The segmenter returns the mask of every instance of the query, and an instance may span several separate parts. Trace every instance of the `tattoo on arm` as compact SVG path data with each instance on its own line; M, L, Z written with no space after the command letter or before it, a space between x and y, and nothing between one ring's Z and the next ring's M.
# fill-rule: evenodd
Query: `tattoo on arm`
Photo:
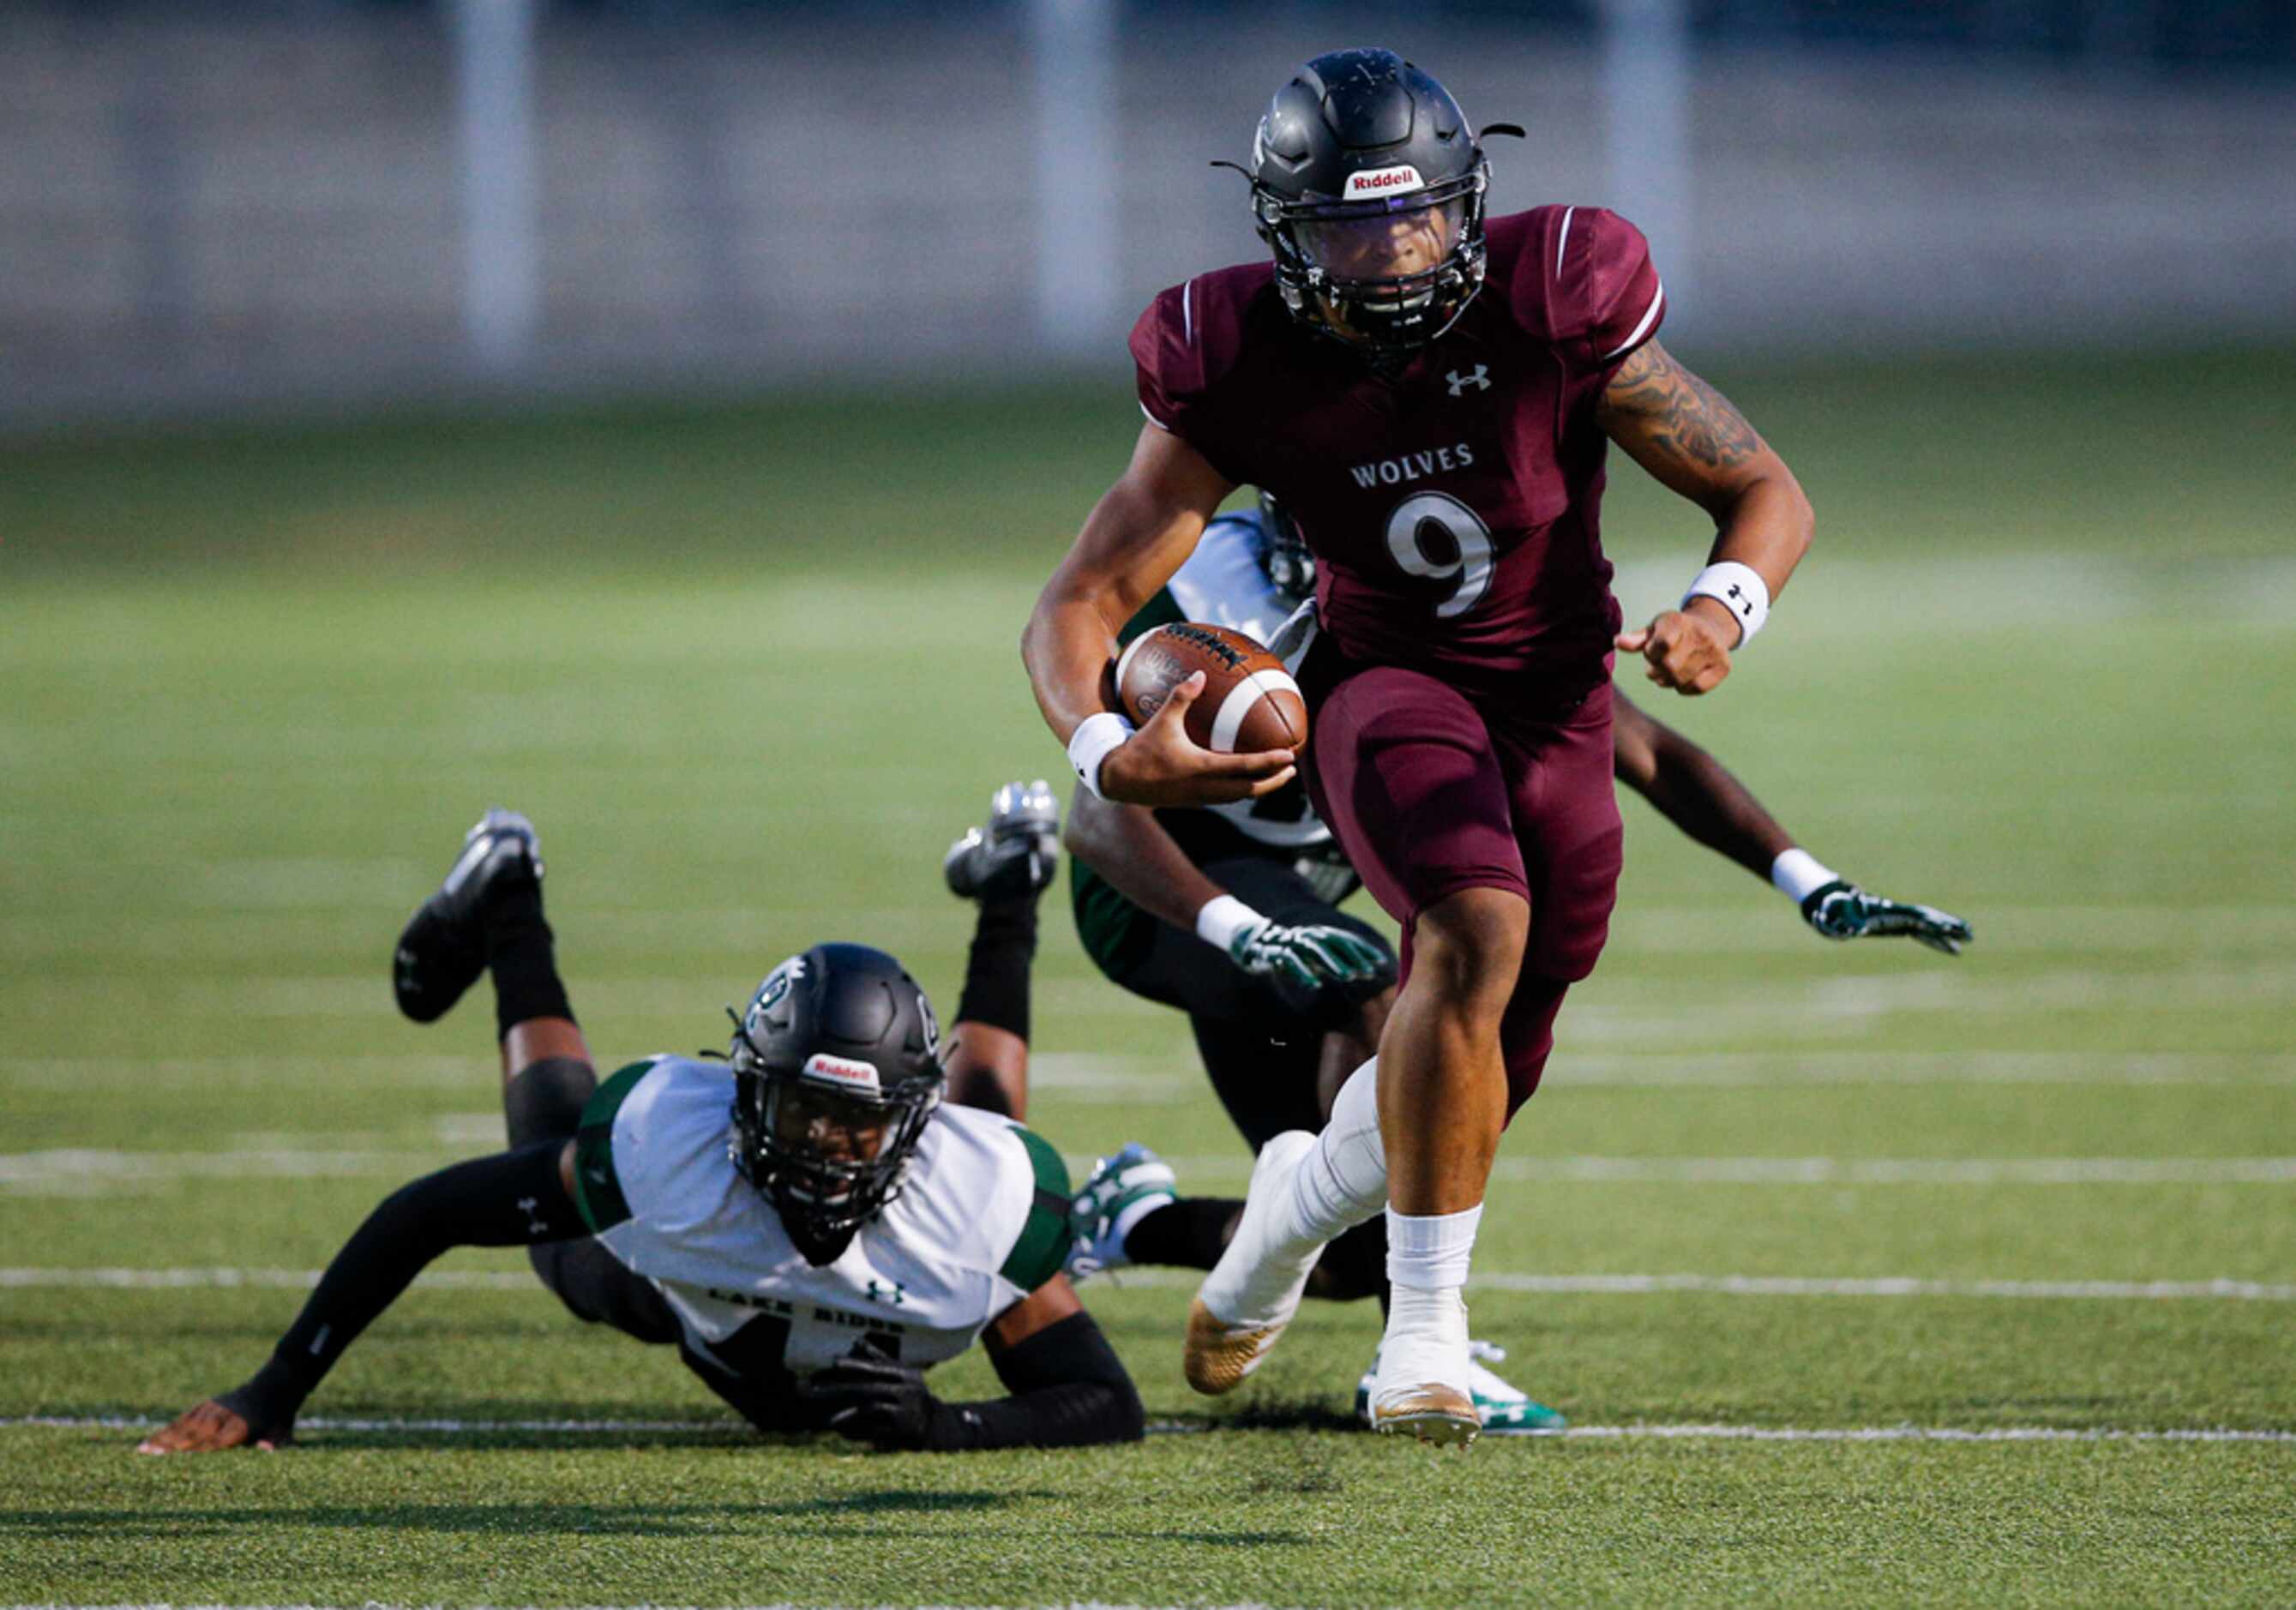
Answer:
M1653 452L1711 470L1732 470L1754 457L1765 447L1758 432L1726 398L1677 363L1653 340L1628 356L1601 396L1599 417L1606 431L1622 441L1634 437Z

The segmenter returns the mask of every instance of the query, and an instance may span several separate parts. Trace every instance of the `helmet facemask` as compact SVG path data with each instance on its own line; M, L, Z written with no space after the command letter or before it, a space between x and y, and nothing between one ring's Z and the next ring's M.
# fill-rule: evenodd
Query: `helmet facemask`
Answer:
M922 1056L906 1058L906 1067L886 1069L868 1057L803 1047L808 1036L775 1035L776 1010L791 992L791 974L802 979L808 958L800 957L769 975L736 1025L728 1053L736 1081L731 1154L738 1171L770 1201L797 1250L816 1267L835 1261L861 1228L898 1195L908 1164L942 1096L945 1081L936 1027L921 991L914 994L925 1039Z
M1274 251L1276 287L1293 316L1344 343L1378 354L1405 354L1439 338L1456 321L1484 282L1487 260L1483 222L1488 165L1478 152L1468 173L1407 193L1353 201L1316 197L1292 200L1255 180L1254 208L1259 232Z

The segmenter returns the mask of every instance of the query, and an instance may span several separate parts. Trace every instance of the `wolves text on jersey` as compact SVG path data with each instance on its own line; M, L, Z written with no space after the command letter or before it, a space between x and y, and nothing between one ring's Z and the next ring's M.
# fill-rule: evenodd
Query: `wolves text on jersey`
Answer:
M1472 448L1464 441L1448 446L1410 453L1371 463L1350 466L1350 473L1358 486L1365 489L1419 481L1425 476L1472 466L1475 462Z

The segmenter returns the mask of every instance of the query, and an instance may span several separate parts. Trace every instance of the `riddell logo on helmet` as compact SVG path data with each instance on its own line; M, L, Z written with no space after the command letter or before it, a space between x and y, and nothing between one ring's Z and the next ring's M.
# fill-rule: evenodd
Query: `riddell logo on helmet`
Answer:
M1379 169L1361 170L1349 175L1343 196L1350 200L1365 197L1412 192L1424 187L1424 182L1415 167L1406 164Z
M843 1084L878 1089L880 1083L877 1069L872 1064L817 1052L808 1057L800 1071L805 1077L823 1079Z

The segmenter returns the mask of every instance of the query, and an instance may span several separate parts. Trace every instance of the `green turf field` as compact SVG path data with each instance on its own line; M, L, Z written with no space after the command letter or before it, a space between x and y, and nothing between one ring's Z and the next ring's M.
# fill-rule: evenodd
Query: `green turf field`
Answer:
M375 1327L311 1403L306 1445L277 1458L138 1460L134 1431L244 1376L361 1213L402 1178L499 1143L490 1015L480 1000L428 1031L395 1016L384 977L390 941L482 807L512 802L542 824L562 963L601 1057L703 1046L772 960L827 936L884 944L952 1006L970 918L939 887L939 852L1006 776L1060 772L1013 652L1032 592L1138 423L1125 390L879 399L19 442L0 457L0 1599L37 1603L726 1604L1424 1603L1628 1599L2281 1602L2296 1594L2296 863L2286 846L2296 781L2296 469L2286 352L2218 357L1715 374L1797 464L1820 512L1820 545L1726 690L1654 706L1728 760L1822 858L1874 887L1968 915L1980 943L1958 962L1899 945L1826 946L1771 891L1632 805L1623 906L1602 970L1566 1007L1546 1088L1510 1133L1479 1253L1474 1327L1580 1434L1440 1457L1346 1429L1341 1416L1378 1329L1374 1307L1311 1310L1251 1389L1214 1408L1179 1379L1184 1278L1086 1288L1163 1429L1142 1449L931 1458L747 1439L671 1359L572 1325L512 1254L458 1255ZM1037 977L1035 1125L1076 1160L1143 1138L1206 1189L1239 1187L1246 1158L1194 1070L1185 1023L1101 983L1051 901ZM1608 523L1629 614L1665 604L1699 560L1699 522L1659 493L1621 483ZM944 1372L958 1396L994 1387L977 1357Z

